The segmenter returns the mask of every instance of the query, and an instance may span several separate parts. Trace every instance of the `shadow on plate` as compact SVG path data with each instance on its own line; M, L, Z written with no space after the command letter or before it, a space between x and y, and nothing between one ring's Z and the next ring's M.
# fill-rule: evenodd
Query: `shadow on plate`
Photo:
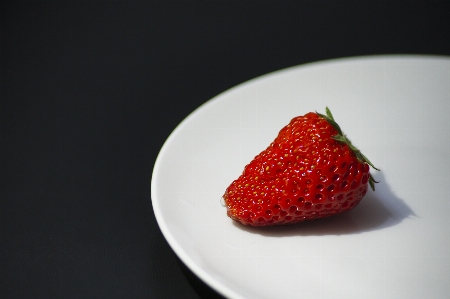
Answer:
M288 226L268 227L257 227L245 226L233 221L234 225L239 228L250 233L258 234L269 237L309 236L357 234L377 230L384 229L398 224L408 217L416 216L412 210L407 206L403 200L399 198L392 192L384 178L384 176L382 172L374 174L375 180L380 181L376 186L376 192L369 191L357 207L348 212L327 218L297 224Z

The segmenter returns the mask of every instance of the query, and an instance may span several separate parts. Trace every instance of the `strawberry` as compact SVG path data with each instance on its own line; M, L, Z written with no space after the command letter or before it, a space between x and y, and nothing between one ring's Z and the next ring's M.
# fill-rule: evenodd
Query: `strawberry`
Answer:
M223 195L222 200L227 209L227 216L245 225L260 226L268 226L292 224L299 222L327 217L350 210L358 204L366 193L369 184L374 191L376 182L370 173L369 165L378 170L350 141L343 133L327 106L326 115L310 112L304 115L293 118L290 123L281 130L275 140L246 166L238 179L232 182Z

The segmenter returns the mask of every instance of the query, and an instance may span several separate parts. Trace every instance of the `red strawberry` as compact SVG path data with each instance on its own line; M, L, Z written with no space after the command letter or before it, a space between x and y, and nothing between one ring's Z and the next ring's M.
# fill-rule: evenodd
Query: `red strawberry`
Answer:
M344 135L327 106L325 115L310 112L305 115L293 118L290 123L281 130L275 140L270 144L268 148L255 157L245 168L241 176L226 189L223 199L227 208L227 215L233 219L245 225L260 226L284 225L331 216L354 208L366 193L369 184L374 191L374 180L369 171L369 165L378 170L360 151L353 146L348 138Z

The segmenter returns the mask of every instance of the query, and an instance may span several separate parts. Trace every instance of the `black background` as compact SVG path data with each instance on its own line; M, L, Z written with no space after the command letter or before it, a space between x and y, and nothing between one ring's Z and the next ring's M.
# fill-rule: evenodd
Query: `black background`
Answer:
M235 85L260 75L294 65L333 58L363 55L400 53L450 55L450 6L445 2L254 1L111 2L1 2L1 59L0 246L0 298L213 298L218 296L186 268L177 258L164 239L154 218L150 195L151 172L157 155L166 138L182 119L205 101Z

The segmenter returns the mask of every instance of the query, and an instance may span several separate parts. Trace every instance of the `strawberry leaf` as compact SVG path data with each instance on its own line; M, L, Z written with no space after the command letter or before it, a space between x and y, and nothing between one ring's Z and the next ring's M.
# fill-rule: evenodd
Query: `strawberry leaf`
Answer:
M338 131L339 135L343 135L342 131L340 127L334 120L330 111L331 118L329 115L325 115L321 114L316 111L316 115L317 114L321 117L327 120L330 125ZM328 110L329 112L329 109Z
M326 109L326 113L328 117L334 121L334 118L329 108L327 106Z
M360 150L353 145L346 135L344 135L339 125L335 121L330 109L326 106L326 115L321 114L316 111L316 114L323 118L339 133L331 138L345 144L352 150L358 160L362 163L366 163L374 169L378 171L381 170L374 166L366 156L362 154ZM374 192L375 190L375 183L379 183L373 179L373 177L370 173L369 180L369 184Z

